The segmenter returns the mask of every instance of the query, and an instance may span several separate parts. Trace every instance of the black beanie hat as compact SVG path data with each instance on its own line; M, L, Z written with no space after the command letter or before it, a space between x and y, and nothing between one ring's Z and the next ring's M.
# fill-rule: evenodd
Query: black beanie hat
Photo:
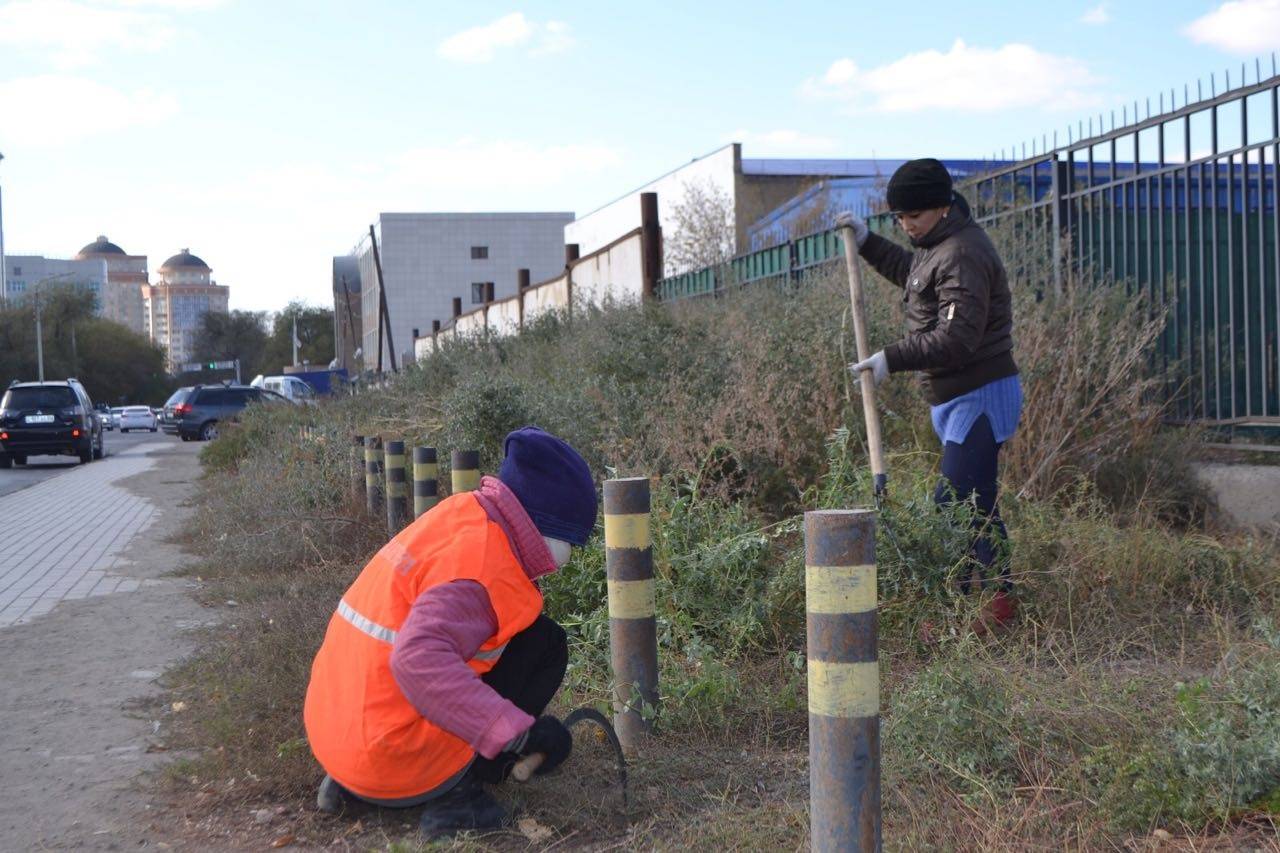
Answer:
M951 176L944 165L936 159L925 158L908 161L896 170L888 184L886 199L890 210L897 212L911 212L946 207L951 204L953 197Z

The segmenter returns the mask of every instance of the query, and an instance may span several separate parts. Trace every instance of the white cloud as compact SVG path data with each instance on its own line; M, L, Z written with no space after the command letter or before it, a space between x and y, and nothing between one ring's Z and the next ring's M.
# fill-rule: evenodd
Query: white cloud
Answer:
M1079 19L1081 23L1092 25L1102 25L1110 22L1111 18L1108 8L1108 4L1104 2L1087 10Z
M762 132L755 132L745 129L738 129L725 140L741 142L750 156L780 156L811 155L830 152L836 149L837 143L835 139L823 136L805 134L791 129L779 129Z
M72 142L95 135L161 123L177 113L179 103L171 96L148 89L125 92L86 78L60 75L43 75L0 82L0 114L10 118L0 130L0 145L54 145Z
M104 50L153 50L172 40L175 31L166 19L151 14L124 9L106 7L68 0L16 0L0 7L0 43L28 51L44 54L59 68L70 69L90 64Z
M536 56L562 52L574 43L567 24L560 21L536 22L528 20L522 13L516 12L504 16L490 23L461 31L443 40L437 48L438 56L453 61L475 63L492 61L499 49L526 47L529 55Z
M1242 55L1252 55L1280 48L1280 0L1228 0L1213 11L1193 21L1183 29L1183 33L1197 43L1210 45L1227 52Z
M850 58L837 59L821 77L805 79L800 91L809 98L839 102L852 112L911 112L931 110L995 111L1017 107L1072 109L1095 105L1099 100L1092 90L1097 81L1085 63L1075 58L1046 53L1024 44L1012 43L993 49L970 46L958 39L946 53L930 50L910 54L887 64L863 70Z

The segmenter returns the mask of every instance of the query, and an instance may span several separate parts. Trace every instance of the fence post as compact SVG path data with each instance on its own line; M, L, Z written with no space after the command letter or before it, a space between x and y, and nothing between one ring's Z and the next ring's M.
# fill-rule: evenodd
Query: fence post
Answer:
M392 440L385 443L386 492L386 517L388 530L393 534L399 531L404 524L407 514L407 490L405 464L405 443L401 440Z
M658 702L658 671L654 579L650 524L650 486L647 478L610 479L604 483L605 544L611 655L614 684L614 723L621 743L628 751L635 751L652 728L643 711L656 709Z
M378 436L368 436L364 438L365 456L365 474L366 504L368 512L375 517L383 512L383 457L382 438Z
M451 494L456 494L477 489L480 483L479 458L479 451L473 450L451 451Z
M811 850L817 851L881 851L879 688L875 548L875 516L872 510L828 510L805 512L805 547L809 728Z
M413 476L414 518L419 517L434 506L438 500L438 465L436 448L419 446L413 450Z
M351 463L352 491L354 500L358 501L364 496L365 488L365 471L367 467L364 456L364 436L355 433L352 437L352 458Z

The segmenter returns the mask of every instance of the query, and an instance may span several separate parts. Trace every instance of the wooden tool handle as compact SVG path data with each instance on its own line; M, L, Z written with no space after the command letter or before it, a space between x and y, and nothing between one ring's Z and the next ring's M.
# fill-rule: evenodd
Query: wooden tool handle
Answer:
M863 290L855 235L851 225L842 225L840 229L848 273L852 313L858 362L865 361L871 354L867 336L863 305ZM877 498L883 493L887 479L876 396L875 383L869 368L863 370L860 379L870 461Z
M543 753L534 753L520 759L515 765L512 771L512 777L518 782L523 783L527 782L541 765L546 757Z

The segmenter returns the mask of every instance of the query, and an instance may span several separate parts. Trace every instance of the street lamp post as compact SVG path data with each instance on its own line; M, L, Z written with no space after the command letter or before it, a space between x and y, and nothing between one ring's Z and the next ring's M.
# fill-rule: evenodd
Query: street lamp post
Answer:
M42 343L41 292L40 285L77 275L73 272L68 272L39 280L33 285L35 306L36 335L38 367L38 382L44 382L43 348Z
M7 302L7 270L4 247L3 214L3 208L2 187L0 187L0 304ZM0 161L3 161L4 155L0 153Z

